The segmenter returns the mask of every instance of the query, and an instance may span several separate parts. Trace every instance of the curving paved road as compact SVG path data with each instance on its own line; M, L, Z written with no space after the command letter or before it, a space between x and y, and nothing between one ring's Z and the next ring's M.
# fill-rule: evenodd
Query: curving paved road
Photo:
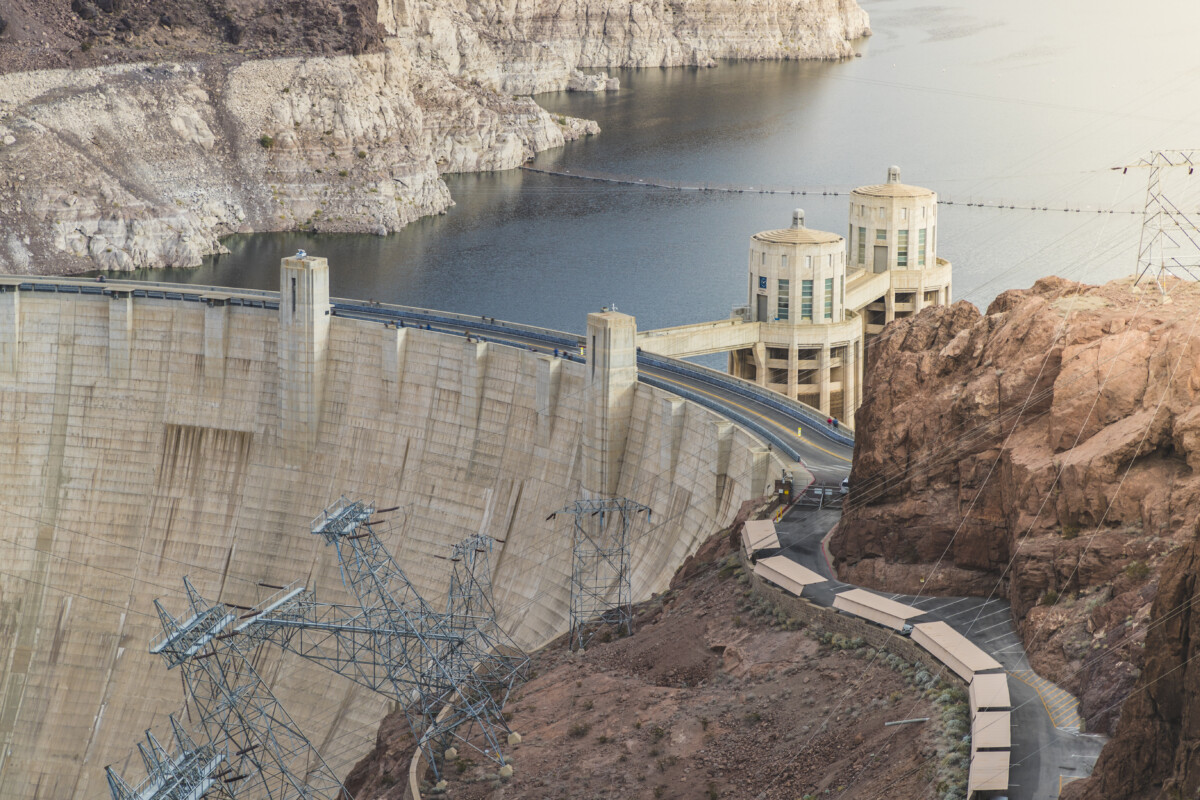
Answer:
M836 486L849 472L853 440L842 431L830 430L815 410L738 379L687 362L639 353L639 379L697 402L748 428L787 456L802 462L822 485ZM561 356L578 362L583 337L577 334L450 312L335 298L331 303L333 315L379 322L424 327L450 334L474 336L487 341ZM0 284L23 291L99 295L115 291L131 292L134 296L197 303L218 297L234 305L278 309L279 292L143 281L0 275Z
M897 601L923 609L928 614L912 622L943 620L998 660L1015 680L1008 681L1012 703L1012 748L1009 795L1012 800L1056 800L1063 784L1088 775L1105 741L1104 737L1080 733L1077 727L1070 727L1071 717L1062 713L1067 705L1074 711L1076 699L1041 678L1041 694L1028 676L1034 676L1021 641L1014 628L1011 607L1006 600L962 597L920 597L881 593ZM840 518L841 510L792 508L777 525L784 555L829 579L827 583L805 587L804 597L820 605L831 606L835 595L856 586L836 580L823 543ZM1059 702L1048 702L1051 693L1058 693Z
M824 424L814 424L810 414L767 402L730 388L728 376L705 377L703 370L685 362L678 369L639 358L639 377L651 384L697 401L751 428L771 444L795 455L814 475L816 483L835 487L848 475L853 451L851 446L837 440L824 429ZM483 340L512 346L581 361L577 348L583 341L578 335L513 325L484 318L476 318L384 305L364 305L359 302L333 301L334 313L341 316L385 322L401 321L445 333L477 337ZM656 357L655 362L671 361Z
M800 454L802 463L813 473L818 484L836 486L849 474L853 448L826 437L821 429L810 424L808 420L769 406L712 382L640 364L639 374L660 378L668 392L674 386L704 395L717 404L733 408L745 415L750 415Z

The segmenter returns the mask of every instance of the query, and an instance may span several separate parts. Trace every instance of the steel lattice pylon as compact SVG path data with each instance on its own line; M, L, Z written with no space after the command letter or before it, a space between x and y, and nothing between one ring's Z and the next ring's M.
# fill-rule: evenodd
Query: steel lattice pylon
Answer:
M473 673L483 680L489 691L502 707L515 685L527 676L529 658L499 625L492 592L490 557L495 541L492 537L480 534L469 537L453 546L451 559L453 564L448 592L446 618L449 629L462 637L454 642L463 651L455 661L465 666L471 666Z
M198 746L172 715L169 719L174 741L175 756L171 756L148 729L145 733L146 741L137 745L147 776L141 783L131 787L110 767L106 767L107 780L112 800L198 800L203 797L212 798L234 798L232 787L223 781L229 776L229 770L223 767L226 755L209 742Z
M170 615L156 599L155 603L164 631L152 643L150 652L162 656L169 669L180 666L189 697L210 742L222 742L230 770L221 777L226 785L237 784L236 796L288 800L293 798L339 800L349 797L344 787L282 707L252 665L250 654L257 642L239 635L234 627L236 616L228 606L206 602L185 577L190 616L181 621Z
M510 732L501 709L510 691L524 673L527 658L498 627L492 602L488 560L492 539L475 536L456 547L447 613L435 611L420 595L382 543L370 518L377 512L373 506L342 497L314 520L310 530L336 549L343 582L360 605L352 606L317 603L314 593L301 587L289 589L240 624L237 631L257 641L268 642L315 662L366 687L400 701L415 737L436 772L440 753L456 741L503 765L501 736Z
M1147 188L1138 254L1135 285L1145 280L1153 280L1165 296L1169 292L1167 276L1179 279L1200 280L1200 228L1168 195L1163 187L1165 170L1184 168L1191 174L1200 155L1200 151L1182 150L1157 151L1133 164L1115 169L1145 168L1149 170Z
M642 519L649 521L652 511L648 507L626 498L580 500L554 514L567 514L573 517L572 537L573 553L570 598L570 626L569 639L571 650L585 648L602 624L611 624L628 634L632 634L632 600L629 545L633 528Z

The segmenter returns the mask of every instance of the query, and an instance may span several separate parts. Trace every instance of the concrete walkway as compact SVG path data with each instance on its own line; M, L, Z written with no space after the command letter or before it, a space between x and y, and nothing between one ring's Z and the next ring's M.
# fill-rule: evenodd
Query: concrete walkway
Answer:
M927 615L912 621L945 621L998 660L1016 680L1009 681L1012 704L1013 739L1009 794L1011 800L1056 800L1062 785L1089 774L1106 738L1080 733L1077 699L1032 671L1013 623L1011 608L1006 600L962 597L918 597L886 593L879 594L925 610ZM824 538L840 520L841 510L793 507L776 526L782 546L780 553L830 579L825 583L805 587L804 599L829 607L837 593L856 587L835 579L823 546Z

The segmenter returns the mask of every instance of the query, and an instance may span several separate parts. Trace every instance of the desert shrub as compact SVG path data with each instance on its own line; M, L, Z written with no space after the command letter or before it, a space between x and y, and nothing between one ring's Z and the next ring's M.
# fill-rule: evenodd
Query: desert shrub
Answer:
M1143 581L1150 575L1150 569L1143 561L1133 561L1125 567L1124 572L1127 576L1136 581Z

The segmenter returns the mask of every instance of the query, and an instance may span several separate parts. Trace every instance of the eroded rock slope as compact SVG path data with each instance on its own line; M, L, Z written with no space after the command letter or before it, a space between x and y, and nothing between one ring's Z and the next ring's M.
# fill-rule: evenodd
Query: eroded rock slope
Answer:
M1200 482L1194 470L1200 463L1200 339L1196 338L1200 291L1192 285L1179 286L1165 305L1156 290L1137 293L1126 279L1098 287L1045 278L1029 290L1004 292L983 315L967 303L929 310L887 328L875 351L857 421L858 435L852 477L852 503L832 544L840 574L848 581L906 592L995 595L1009 597L1034 667L1081 696L1084 716L1091 730L1111 731L1144 663L1146 629L1154 624L1151 606L1165 558L1178 549L1194 546Z
M1133 693L1126 702L1113 740L1105 747L1090 779L1069 783L1062 793L1063 800L1124 800L1128 798L1166 799L1197 796L1200 791L1200 745L1196 732L1200 714L1200 668L1195 663L1200 632L1200 615L1192 611L1200 597L1197 576L1200 572L1200 543L1193 541L1167 558L1162 572L1159 590L1151 612L1151 627L1146 638L1145 666Z
M948 738L961 739L962 720L955 721L952 699L963 696L945 684L929 692L916 683L930 676L896 656L874 658L875 651L805 626L768 602L751 596L727 534L712 538L672 579L671 591L637 607L634 635L622 638L603 630L584 652L570 653L564 636L533 655L531 680L517 689L505 710L511 725L523 739L506 751L516 774L503 780L492 763L464 747L442 773L449 783L445 794L425 783L423 796L476 800L541 800L553 798L698 800L702 798L781 800L810 797L927 799L952 795L931 778L930 761L937 760ZM396 710L381 724L373 751L352 770L346 785L359 800L388 800L405 796L409 765L415 747L402 713ZM923 715L935 720L898 737L884 722Z

